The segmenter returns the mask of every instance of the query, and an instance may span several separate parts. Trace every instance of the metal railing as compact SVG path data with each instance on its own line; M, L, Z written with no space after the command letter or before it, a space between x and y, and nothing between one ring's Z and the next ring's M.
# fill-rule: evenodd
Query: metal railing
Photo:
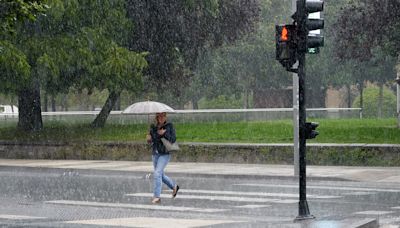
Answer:
M293 108L262 108L260 109L211 109L189 110L176 110L176 112L168 114L168 118L174 122L229 122L252 121L267 121L287 119L293 119ZM307 118L327 118L331 119L352 118L362 118L362 108L311 108L307 110ZM91 122L100 111L67 111L65 112L42 112L43 121L49 120L72 123L80 123ZM127 114L122 114L122 111L112 111L108 119L109 123L129 124L132 123L147 123L154 119L154 115L142 114L137 115ZM0 121L12 122L18 120L18 113L0 113Z

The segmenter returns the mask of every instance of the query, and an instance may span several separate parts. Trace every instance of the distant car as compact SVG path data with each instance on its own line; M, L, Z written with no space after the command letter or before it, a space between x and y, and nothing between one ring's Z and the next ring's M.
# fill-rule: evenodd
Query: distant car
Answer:
M17 114L18 112L18 107L14 105L0 105L0 114Z

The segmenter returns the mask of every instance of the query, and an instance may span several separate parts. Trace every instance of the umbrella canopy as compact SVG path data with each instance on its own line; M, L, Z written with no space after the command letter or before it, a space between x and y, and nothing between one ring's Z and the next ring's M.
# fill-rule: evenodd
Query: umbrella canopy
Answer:
M131 105L125 109L122 113L125 114L150 114L166 112L169 113L174 113L175 111L174 109L167 105L159 102L151 101L145 101L143 102L138 102Z

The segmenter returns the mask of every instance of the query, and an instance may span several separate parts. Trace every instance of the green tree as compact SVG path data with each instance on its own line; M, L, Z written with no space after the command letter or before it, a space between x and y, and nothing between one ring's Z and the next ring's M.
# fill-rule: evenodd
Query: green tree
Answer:
M275 25L289 19L283 17L283 12L290 13L290 1L277 1L265 0L260 2L260 20L257 24L253 32L246 35L234 43L228 43L216 49L209 48L199 59L196 71L196 77L192 85L193 95L199 99L204 94L208 99L215 98L221 95L227 95L234 94L238 97L244 96L242 107L254 107L249 101L252 100L257 108L265 105L265 94L288 86L290 79L289 74L282 69L275 59L275 41L273 38L275 34ZM252 94L254 99L249 99ZM193 104L196 103L194 98Z
M357 0L352 2L342 9L336 23L335 23L337 30L336 35L337 55L341 58L353 58L361 60L367 60L372 58L373 50L376 46L381 46L389 54L396 57L399 55L400 49L400 2L397 0L387 0L383 1L377 0Z
M15 84L19 100L20 117L18 125L26 130L38 130L42 128L40 97L40 89L42 88L53 97L58 93L66 93L72 85L79 90L86 88L90 90L94 88L109 89L112 103L120 91L113 91L117 89L132 88L132 85L140 84L139 73L146 65L145 53L138 54L125 48L128 43L128 35L132 30L132 22L126 17L125 0L108 1L74 0L69 1L53 0L46 1L50 8L46 16L39 16L35 22L28 22L18 27L15 37L4 37L17 48L23 51L30 68L26 83L19 83ZM108 108L103 108L102 118L96 118L94 126L100 126L104 125ZM116 71L113 75L103 67L108 67ZM117 86L117 82L122 84Z
M142 85L142 72L145 67L147 67L147 62L145 57L148 53L135 53L114 44L111 48L108 49L107 57L104 63L96 67L95 72L96 70L97 81L101 83L95 87L100 88L107 88L109 92L109 95L100 113L92 123L92 127L104 127L107 118L115 104L121 93L125 89L131 91L138 90Z
M183 0L152 0L144 2L137 0L128 0L128 13L135 23L135 28L131 44L132 49L142 51L149 51L149 66L146 74L145 93L158 95L159 100L165 101L170 104L182 107L188 96L186 89L193 79L195 66L199 55L205 47L217 47L227 43L232 43L250 31L254 30L259 14L259 5L258 0L245 1L237 0L207 0L203 1Z
M6 94L15 93L18 91L17 85L21 84L26 85L28 81L31 68L27 61L25 54L18 49L11 43L7 41L0 41L0 70L1 74L0 75L0 79L3 83L0 83L0 91Z
M9 33L14 33L15 31L14 29L15 25L27 19L34 21L38 15L44 13L48 6L44 4L45 0L2 0L0 3L0 24L1 30L0 28L2 34Z
M363 101L362 97L364 81L375 82L380 89L378 106L377 107L379 117L382 113L383 97L383 86L391 81L395 78L395 71L396 59L400 52L400 48L399 44L400 38L400 25L399 21L400 17L400 3L396 0L389 0L381 1L373 0L361 1L357 0L349 3L344 7L340 11L334 26L336 30L334 43L335 49L334 54L343 62L353 61L358 61L357 66L358 72L349 76L356 76L355 80L358 82L361 99L359 99L362 107Z
M370 118L382 118L380 117L388 118L395 117L396 113L396 97L393 92L386 88L384 88L382 93L383 101L380 105L380 88L374 87L370 88L366 88L364 92L364 100L365 98L363 109L363 117ZM353 107L360 108L360 97L357 97L353 103ZM382 107L379 112L378 106L381 105Z

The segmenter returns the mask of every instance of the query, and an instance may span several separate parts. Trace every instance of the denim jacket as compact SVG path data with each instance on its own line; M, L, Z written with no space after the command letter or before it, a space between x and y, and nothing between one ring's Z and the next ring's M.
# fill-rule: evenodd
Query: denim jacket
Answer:
M153 125L150 126L150 133L152 141L152 154L169 154L169 153L166 149L161 140L162 137L173 143L176 141L176 135L175 130L172 124L173 123L165 122L164 125L163 125L159 128L157 126ZM164 135L160 136L157 131L158 131L158 129L166 129L166 131Z

